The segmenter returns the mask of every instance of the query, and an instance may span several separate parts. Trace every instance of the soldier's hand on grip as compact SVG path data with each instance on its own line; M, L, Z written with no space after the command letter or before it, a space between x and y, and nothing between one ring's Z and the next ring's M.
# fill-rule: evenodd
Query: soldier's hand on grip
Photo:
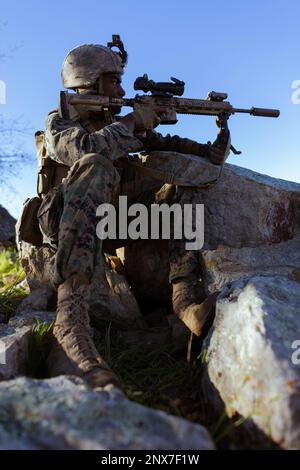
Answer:
M220 114L216 117L216 123L219 129L220 129L218 134L219 140L223 140L224 143L228 142L227 141L229 132L228 125L229 114L225 112Z
M222 165L227 158L230 150L230 133L228 127L228 120L229 116L228 113L222 113L216 117L216 123L220 130L219 131L216 139L210 147L209 150L209 159L215 164Z
M151 130L158 126L160 122L160 118L152 106L148 104L143 104L137 103L134 108L134 110L132 114L135 120L135 131L144 131Z

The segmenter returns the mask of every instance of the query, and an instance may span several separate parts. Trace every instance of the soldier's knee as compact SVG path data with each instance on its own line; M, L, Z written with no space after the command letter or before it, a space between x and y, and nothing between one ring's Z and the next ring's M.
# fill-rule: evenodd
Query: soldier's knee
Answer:
M90 153L86 154L78 160L75 164L76 165L78 169L83 167L90 166L94 166L95 168L99 168L100 170L112 173L114 173L116 170L113 164L113 162L106 158L102 155L97 153Z
M72 182L77 179L83 180L98 180L104 178L116 184L120 181L119 174L117 170L114 166L112 161L109 160L102 155L97 153L88 153L79 159L72 167L67 179L67 184Z

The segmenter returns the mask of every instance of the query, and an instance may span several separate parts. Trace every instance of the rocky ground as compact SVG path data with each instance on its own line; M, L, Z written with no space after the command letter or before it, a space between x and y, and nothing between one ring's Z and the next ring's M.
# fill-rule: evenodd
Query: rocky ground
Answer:
M105 272L95 272L91 317L96 343L126 384L127 398L115 389L92 391L79 379L72 377L48 378L44 365L51 338L51 323L55 316L55 296L49 285L53 255L49 248L36 249L24 243L19 247L22 262L32 294L20 303L18 308L10 304L10 311L0 306L0 336L1 340L0 389L0 448L56 449L162 449L267 448L300 449L300 316L298 307L300 298L300 266L299 262L300 226L300 185L272 178L231 165L226 165L218 185L203 192L201 202L205 204L205 245L201 255L207 293L219 291L215 320L204 342L193 340L192 362L188 365L185 359L189 332L171 315L165 242L143 241L118 251L118 257L108 257ZM6 231L13 230L12 220L3 222ZM108 310L112 321L105 325Z

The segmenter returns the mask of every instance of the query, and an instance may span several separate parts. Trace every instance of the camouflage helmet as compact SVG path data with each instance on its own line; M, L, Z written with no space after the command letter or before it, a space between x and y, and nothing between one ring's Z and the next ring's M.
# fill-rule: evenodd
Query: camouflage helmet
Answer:
M101 78L102 74L109 73L123 73L127 60L127 54L124 48L123 44L118 35L113 35L113 41L104 46L95 44L88 44L77 46L68 53L63 63L62 70L62 82L64 87L70 89L85 88L89 88L95 85ZM119 53L112 50L112 46L119 47ZM101 93L101 79L99 85L99 90Z

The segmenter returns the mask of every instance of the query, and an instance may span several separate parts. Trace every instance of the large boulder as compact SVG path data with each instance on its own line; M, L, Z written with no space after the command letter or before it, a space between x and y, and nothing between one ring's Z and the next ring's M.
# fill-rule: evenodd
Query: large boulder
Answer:
M110 387L97 391L92 391L81 379L73 377L59 377L45 380L36 380L22 378L0 383L0 403L1 411L0 434L0 449L70 449L93 450L158 450L162 449L175 450L186 450L214 449L213 441L204 427L170 415L160 411L150 409L130 401L117 389Z
M273 178L238 166L226 164L221 177L216 185L202 192L201 201L205 206L205 249L214 249L220 244L233 247L257 246L281 242L293 238L300 228L300 184Z
M300 340L300 284L282 275L257 275L250 278L238 281L226 286L217 303L215 320L204 346L206 361L205 371L203 375L203 388L207 401L213 404L218 413L222 413L225 408L229 417L240 416L246 420L239 430L245 433L247 446L264 447L269 444L277 445L283 448L300 449L300 369L293 357L295 341Z

